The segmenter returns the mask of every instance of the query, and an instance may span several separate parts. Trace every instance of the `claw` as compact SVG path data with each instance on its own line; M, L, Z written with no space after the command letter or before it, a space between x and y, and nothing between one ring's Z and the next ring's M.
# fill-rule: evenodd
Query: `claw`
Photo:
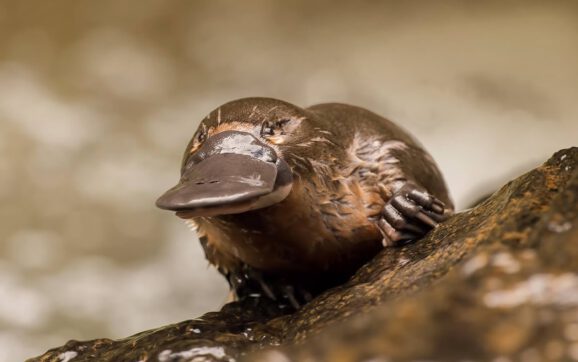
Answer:
M234 273L229 274L228 278L237 300L242 300L248 297L252 297L256 299L263 298L267 298L277 302L279 306L290 307L297 309L313 299L313 295L300 285L289 284L287 280L275 278L247 265L244 265Z
M409 192L408 197L411 201L412 200L419 205L427 209L436 209L442 211L445 205L434 197L425 191L414 189Z
M289 285L288 285L283 288L285 296L286 296L293 308L298 309L299 309L301 305L300 304L297 300L295 296L295 291L293 287Z
M446 209L444 203L417 185L412 183L405 183L389 200L383 208L382 218L378 221L378 227L383 237L382 242L384 246L389 246L398 244L419 238L435 227L449 216L451 210Z
M392 204L386 204L383 211L383 216L391 226L396 229L402 229L407 223L400 211L396 209Z
M413 217L413 216L417 215L421 211L420 207L405 197L393 197L391 201L391 204L400 210L403 210L403 212Z
M411 232L401 232L394 228L386 219L381 219L378 223L378 228L381 232L383 237L382 242L383 246L393 246L414 239L423 232L420 229L419 233L415 234Z
M429 216L424 212L417 214L415 217L432 228L433 228L437 226L437 222L432 218Z
M262 289L266 296L273 300L277 300L275 295L269 286L262 280L259 281L259 282Z
M442 204L434 203L431 207L431 208L435 213L439 214L443 214L444 212L444 205Z
M245 267L246 271L246 277L253 280L257 281L262 292L269 298L273 300L277 300L275 294L268 284L264 279L263 275L259 272L251 268L247 267Z
M387 247L395 246L395 242L385 233L383 231L379 226L378 228L382 235L382 246Z

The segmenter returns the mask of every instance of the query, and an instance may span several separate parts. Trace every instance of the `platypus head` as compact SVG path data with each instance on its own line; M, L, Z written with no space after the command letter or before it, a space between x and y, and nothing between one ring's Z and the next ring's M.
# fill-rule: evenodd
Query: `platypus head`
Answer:
M263 208L279 203L287 197L291 191L294 179L291 163L284 154L284 149L305 140L308 126L302 121L307 118L303 109L282 101L266 98L247 98L228 103L211 112L201 123L185 151L181 167L181 178L178 184L162 195L156 203L159 208L175 211L178 216L187 219L199 216L205 217L240 213Z

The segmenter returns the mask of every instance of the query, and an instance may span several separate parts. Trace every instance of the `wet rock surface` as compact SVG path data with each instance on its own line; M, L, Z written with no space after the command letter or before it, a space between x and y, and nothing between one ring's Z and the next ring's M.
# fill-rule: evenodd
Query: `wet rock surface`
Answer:
M30 361L235 361L371 361L416 359L439 360L482 360L498 358L502 360L578 360L578 147L558 152L542 166L510 182L476 208L457 214L417 243L403 247L385 249L345 284L326 292L292 315L263 300L251 300L226 305L221 311L207 314L200 318L148 331L120 340L101 339L83 342L72 341Z

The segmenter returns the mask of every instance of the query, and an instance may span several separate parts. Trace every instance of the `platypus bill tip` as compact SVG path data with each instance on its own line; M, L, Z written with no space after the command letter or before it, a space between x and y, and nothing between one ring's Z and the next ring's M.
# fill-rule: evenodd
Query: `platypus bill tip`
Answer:
M240 213L265 207L279 202L286 197L290 190L290 185L278 185L278 163L285 162L280 160L276 163L267 162L245 155L227 153L214 155L196 164L191 165L184 173L179 183L164 194L157 200L156 205L162 209L175 211L178 216L186 219L199 216L211 216Z

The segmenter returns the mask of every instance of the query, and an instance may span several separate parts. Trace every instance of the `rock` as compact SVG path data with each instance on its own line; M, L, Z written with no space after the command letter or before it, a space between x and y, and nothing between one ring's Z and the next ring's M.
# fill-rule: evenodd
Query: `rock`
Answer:
M349 282L324 293L292 315L264 300L255 299L226 305L220 312L209 313L200 318L148 331L120 340L102 339L84 342L73 341L28 361L62 361L64 357L74 355L73 362L89 360L110 361L374 361L417 359L438 360L519 360L530 361L578 359L578 147L558 152L545 164L510 182L474 209L457 214L418 242L403 247L385 249L355 274Z

